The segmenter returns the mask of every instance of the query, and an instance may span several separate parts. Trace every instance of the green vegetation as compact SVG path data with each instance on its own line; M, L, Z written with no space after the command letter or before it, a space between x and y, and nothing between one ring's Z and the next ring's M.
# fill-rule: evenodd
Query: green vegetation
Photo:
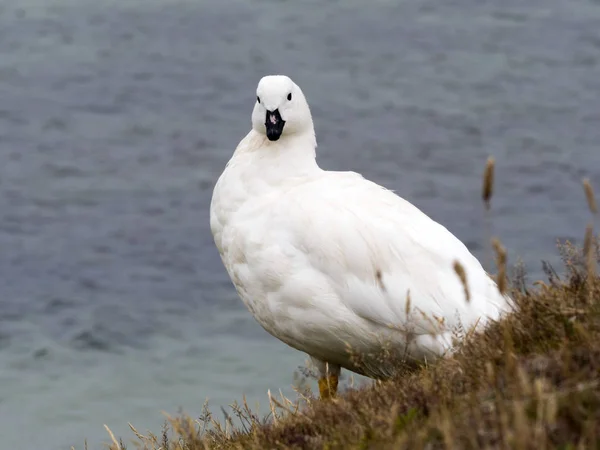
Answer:
M237 415L242 425L235 428L216 423L205 409L201 420L183 416L170 419L161 436L143 435L133 430L137 437L131 444L119 442L113 437L112 450L126 447L159 450L242 449L421 449L454 448L469 449L492 448L537 449L552 448L565 449L600 448L600 279L594 270L600 259L599 245L589 225L582 250L567 242L559 246L564 265L561 277L550 265L544 265L548 281L534 283L533 289L527 284L522 270L516 270L508 287L516 302L515 312L482 333L468 336L455 355L404 374L393 380L348 390L332 401L320 401L309 394L300 396L298 402L270 399L272 413L261 419L246 406L233 406L233 415ZM597 209L588 183L585 189L592 212ZM500 245L496 245L499 264L504 262ZM498 273L505 273L505 267L500 267Z

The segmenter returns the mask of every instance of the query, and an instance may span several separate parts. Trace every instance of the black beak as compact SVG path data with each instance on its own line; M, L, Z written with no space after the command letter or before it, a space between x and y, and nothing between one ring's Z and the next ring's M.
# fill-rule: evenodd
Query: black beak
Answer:
M266 118L265 122L267 138L271 141L277 141L280 137L283 131L285 122L282 118L277 108L275 111L266 111Z

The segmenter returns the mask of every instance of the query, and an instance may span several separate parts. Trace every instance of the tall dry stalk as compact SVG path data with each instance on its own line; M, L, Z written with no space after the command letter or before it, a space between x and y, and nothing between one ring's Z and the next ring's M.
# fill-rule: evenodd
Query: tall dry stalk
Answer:
M491 201L493 194L495 159L490 156L486 162L482 180L483 181L482 188L482 199L485 205L484 216L484 238L485 246L488 250L486 251L487 255L487 266L489 271L491 272L492 262L493 260L492 251L487 244L490 240L492 235L491 228L491 216L490 218Z
M501 243L499 239L493 237L492 244L494 249L496 253L496 263L498 271L496 280L500 293L504 294L507 288L506 265L506 249Z
M592 215L592 221L587 225L584 240L583 250L586 266L589 295L589 301L592 302L593 298L593 280L596 270L595 264L596 244L594 234L594 219L598 212L598 208L596 203L594 191L588 178L584 178L583 181L584 190L589 209Z
M507 291L507 278L506 273L507 263L506 265L507 255L506 250L498 238L492 237L491 228L491 221L489 215L489 211L491 208L491 200L493 195L495 163L495 159L490 156L487 160L483 175L482 198L485 206L486 238L486 242L490 242L493 244L488 257L490 269L494 259L491 253L493 249L496 255L496 266L498 270L496 280L500 293L503 294Z

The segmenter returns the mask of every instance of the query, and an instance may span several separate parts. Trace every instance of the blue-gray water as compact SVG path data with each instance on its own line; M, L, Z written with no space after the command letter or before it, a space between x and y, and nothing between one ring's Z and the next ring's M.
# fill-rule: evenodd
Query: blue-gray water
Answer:
M213 185L237 143L248 130L256 83L266 73L287 73L303 88L311 104L319 143L319 162L326 168L358 171L398 192L444 224L485 261L483 208L480 199L480 178L487 155L495 155L497 166L492 227L509 249L512 263L521 255L534 277L540 274L540 259L556 262L555 239L579 239L589 218L580 179L587 175L600 192L600 2L587 0L433 1L316 2L185 0L0 0L0 449L81 449L86 436L93 450L109 439L101 425L108 424L118 436L132 437L126 422L159 433L164 411L175 414L179 407L197 416L207 396L215 409L245 395L266 405L266 389L290 388L295 370L306 358L263 332L240 303L217 256L208 227L208 208Z

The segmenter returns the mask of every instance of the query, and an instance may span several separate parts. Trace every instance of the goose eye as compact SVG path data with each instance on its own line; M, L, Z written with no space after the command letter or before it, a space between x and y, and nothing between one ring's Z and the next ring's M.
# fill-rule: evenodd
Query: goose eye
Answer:
M260 105L260 97L257 96L257 101Z
M291 101L292 97L292 95L290 92L287 97L287 100L290 101Z

